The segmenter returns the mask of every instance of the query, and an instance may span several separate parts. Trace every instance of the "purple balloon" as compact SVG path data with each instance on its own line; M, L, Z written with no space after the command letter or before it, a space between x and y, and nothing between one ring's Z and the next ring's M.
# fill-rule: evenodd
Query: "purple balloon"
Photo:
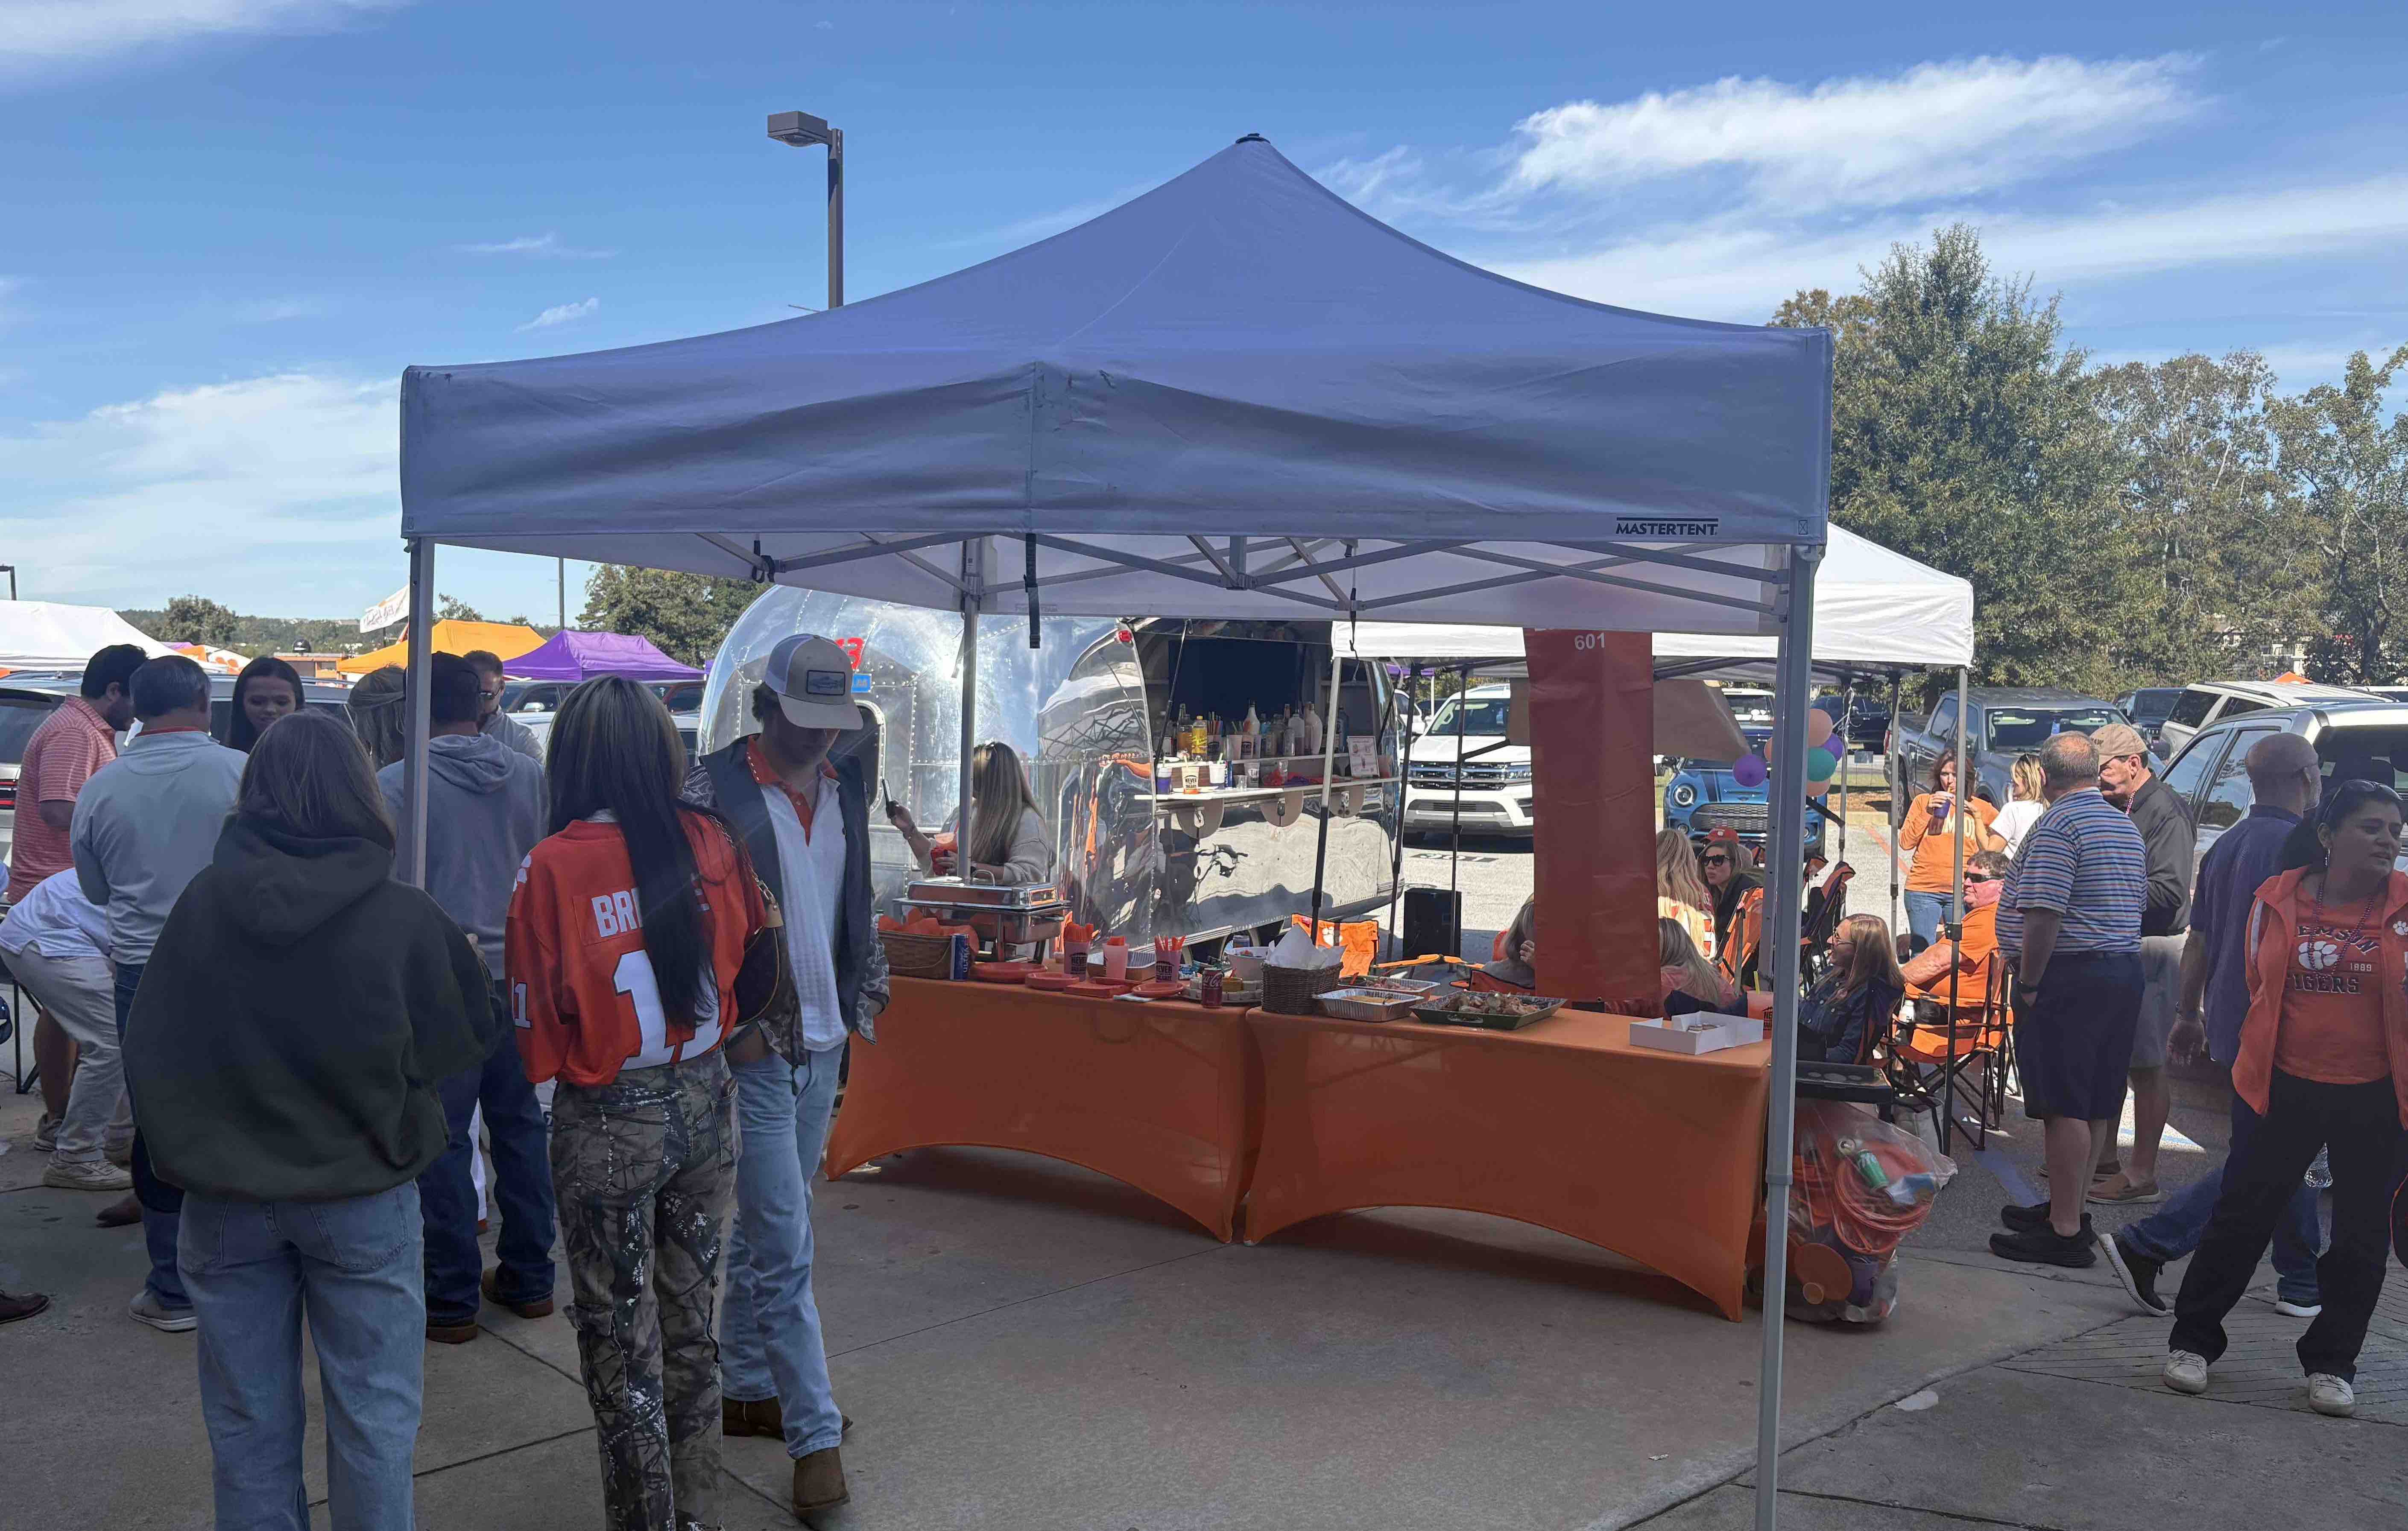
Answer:
M1733 764L1732 772L1735 782L1742 787L1752 788L1763 786L1769 778L1769 767L1762 756L1752 752L1742 756Z

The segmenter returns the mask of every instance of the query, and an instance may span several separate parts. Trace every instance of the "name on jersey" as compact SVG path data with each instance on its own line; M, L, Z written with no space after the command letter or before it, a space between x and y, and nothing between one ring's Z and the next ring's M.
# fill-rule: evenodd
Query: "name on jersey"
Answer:
M607 939L624 933L640 930L641 924L632 890L624 890L615 893L594 896L590 901L595 920L597 938Z

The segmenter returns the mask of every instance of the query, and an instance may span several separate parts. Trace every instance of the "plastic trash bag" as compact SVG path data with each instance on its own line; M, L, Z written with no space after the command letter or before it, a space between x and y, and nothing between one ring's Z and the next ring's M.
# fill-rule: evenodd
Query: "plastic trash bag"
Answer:
M1800 1099L1797 1107L1788 1238L1789 1264L1784 1309L1789 1317L1814 1323L1879 1324L1898 1306L1897 1247L1927 1220L1941 1190L1955 1177L1956 1166L1911 1130L1883 1123L1870 1109L1844 1102Z

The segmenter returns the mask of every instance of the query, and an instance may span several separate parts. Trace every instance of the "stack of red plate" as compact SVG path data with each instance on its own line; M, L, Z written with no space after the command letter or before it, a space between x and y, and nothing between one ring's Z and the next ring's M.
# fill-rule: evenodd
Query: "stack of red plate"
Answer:
M1075 996L1093 998L1111 998L1130 991L1134 986L1125 980L1090 980L1068 984L1064 992Z
M1182 981L1176 980L1161 980L1149 981L1136 985L1131 992L1140 997L1148 999L1161 999L1178 997L1183 994L1186 986Z
M1074 981L1067 973L1055 970L1040 968L1028 973L1024 981L1026 987L1041 991L1057 992L1068 990Z
M1039 970L1037 964L1019 961L995 961L975 963L969 975L973 980L995 983L1014 984L1022 983L1032 974Z

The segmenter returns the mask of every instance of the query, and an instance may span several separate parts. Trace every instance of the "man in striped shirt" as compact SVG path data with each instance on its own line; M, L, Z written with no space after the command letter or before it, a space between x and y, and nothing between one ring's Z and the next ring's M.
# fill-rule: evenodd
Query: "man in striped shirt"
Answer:
M2015 1037L2027 1114L2042 1121L2051 1198L2036 1206L2002 1209L2006 1232L1992 1235L1991 1249L2004 1259L2081 1267L2096 1263L2096 1241L2084 1204L2100 1135L2115 1132L2143 989L2140 945L2148 879L2146 847L2138 827L2099 793L2099 755L2090 738L2062 732L2040 750L2048 808L2026 837L2000 902L1999 941L2016 972L2014 993Z

